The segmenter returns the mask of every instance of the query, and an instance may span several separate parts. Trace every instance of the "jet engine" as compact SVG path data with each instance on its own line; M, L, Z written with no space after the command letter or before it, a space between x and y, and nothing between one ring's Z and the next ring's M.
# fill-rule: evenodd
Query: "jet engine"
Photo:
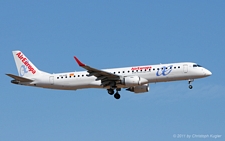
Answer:
M127 87L129 87L141 85L148 83L148 82L149 81L144 78L137 76L126 76L128 77L124 77L122 80L122 84L126 86Z
M143 84L145 85L131 87L127 89L126 90L136 93L141 93L148 92L150 88L149 89L149 84Z

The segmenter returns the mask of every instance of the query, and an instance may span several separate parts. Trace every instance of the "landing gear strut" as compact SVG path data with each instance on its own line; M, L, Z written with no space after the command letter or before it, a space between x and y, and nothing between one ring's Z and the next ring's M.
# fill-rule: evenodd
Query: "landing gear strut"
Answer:
M189 85L189 89L192 89L193 87L191 84L192 81L193 83L194 79L189 79L188 82Z

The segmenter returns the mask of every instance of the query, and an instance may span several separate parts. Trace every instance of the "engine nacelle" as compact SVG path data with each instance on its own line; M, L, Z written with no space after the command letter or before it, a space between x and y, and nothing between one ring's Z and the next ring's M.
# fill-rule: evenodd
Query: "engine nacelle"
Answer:
M11 80L11 83L15 84L19 84L20 82L17 80Z
M127 87L129 87L141 85L148 83L148 80L144 78L137 76L126 76L128 77L124 77L122 81L122 84L126 86Z
M145 85L131 87L127 89L126 90L136 93L141 93L148 92L150 88L149 89L149 84L143 84Z

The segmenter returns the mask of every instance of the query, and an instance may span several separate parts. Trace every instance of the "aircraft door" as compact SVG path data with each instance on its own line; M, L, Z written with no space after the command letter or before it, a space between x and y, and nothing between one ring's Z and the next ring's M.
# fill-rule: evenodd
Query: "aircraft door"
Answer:
M53 85L54 83L54 76L50 76L49 79L50 84Z
M184 73L187 73L188 71L188 66L189 65L185 64L184 63L183 68Z

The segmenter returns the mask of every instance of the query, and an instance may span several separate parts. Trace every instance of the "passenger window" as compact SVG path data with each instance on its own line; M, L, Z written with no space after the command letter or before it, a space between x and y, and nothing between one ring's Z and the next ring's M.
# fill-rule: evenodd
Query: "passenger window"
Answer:
M56 78L59 79L59 77Z
M180 68L180 66L177 67Z
M128 73L130 72L129 70Z
M124 71L123 72L124 74Z

